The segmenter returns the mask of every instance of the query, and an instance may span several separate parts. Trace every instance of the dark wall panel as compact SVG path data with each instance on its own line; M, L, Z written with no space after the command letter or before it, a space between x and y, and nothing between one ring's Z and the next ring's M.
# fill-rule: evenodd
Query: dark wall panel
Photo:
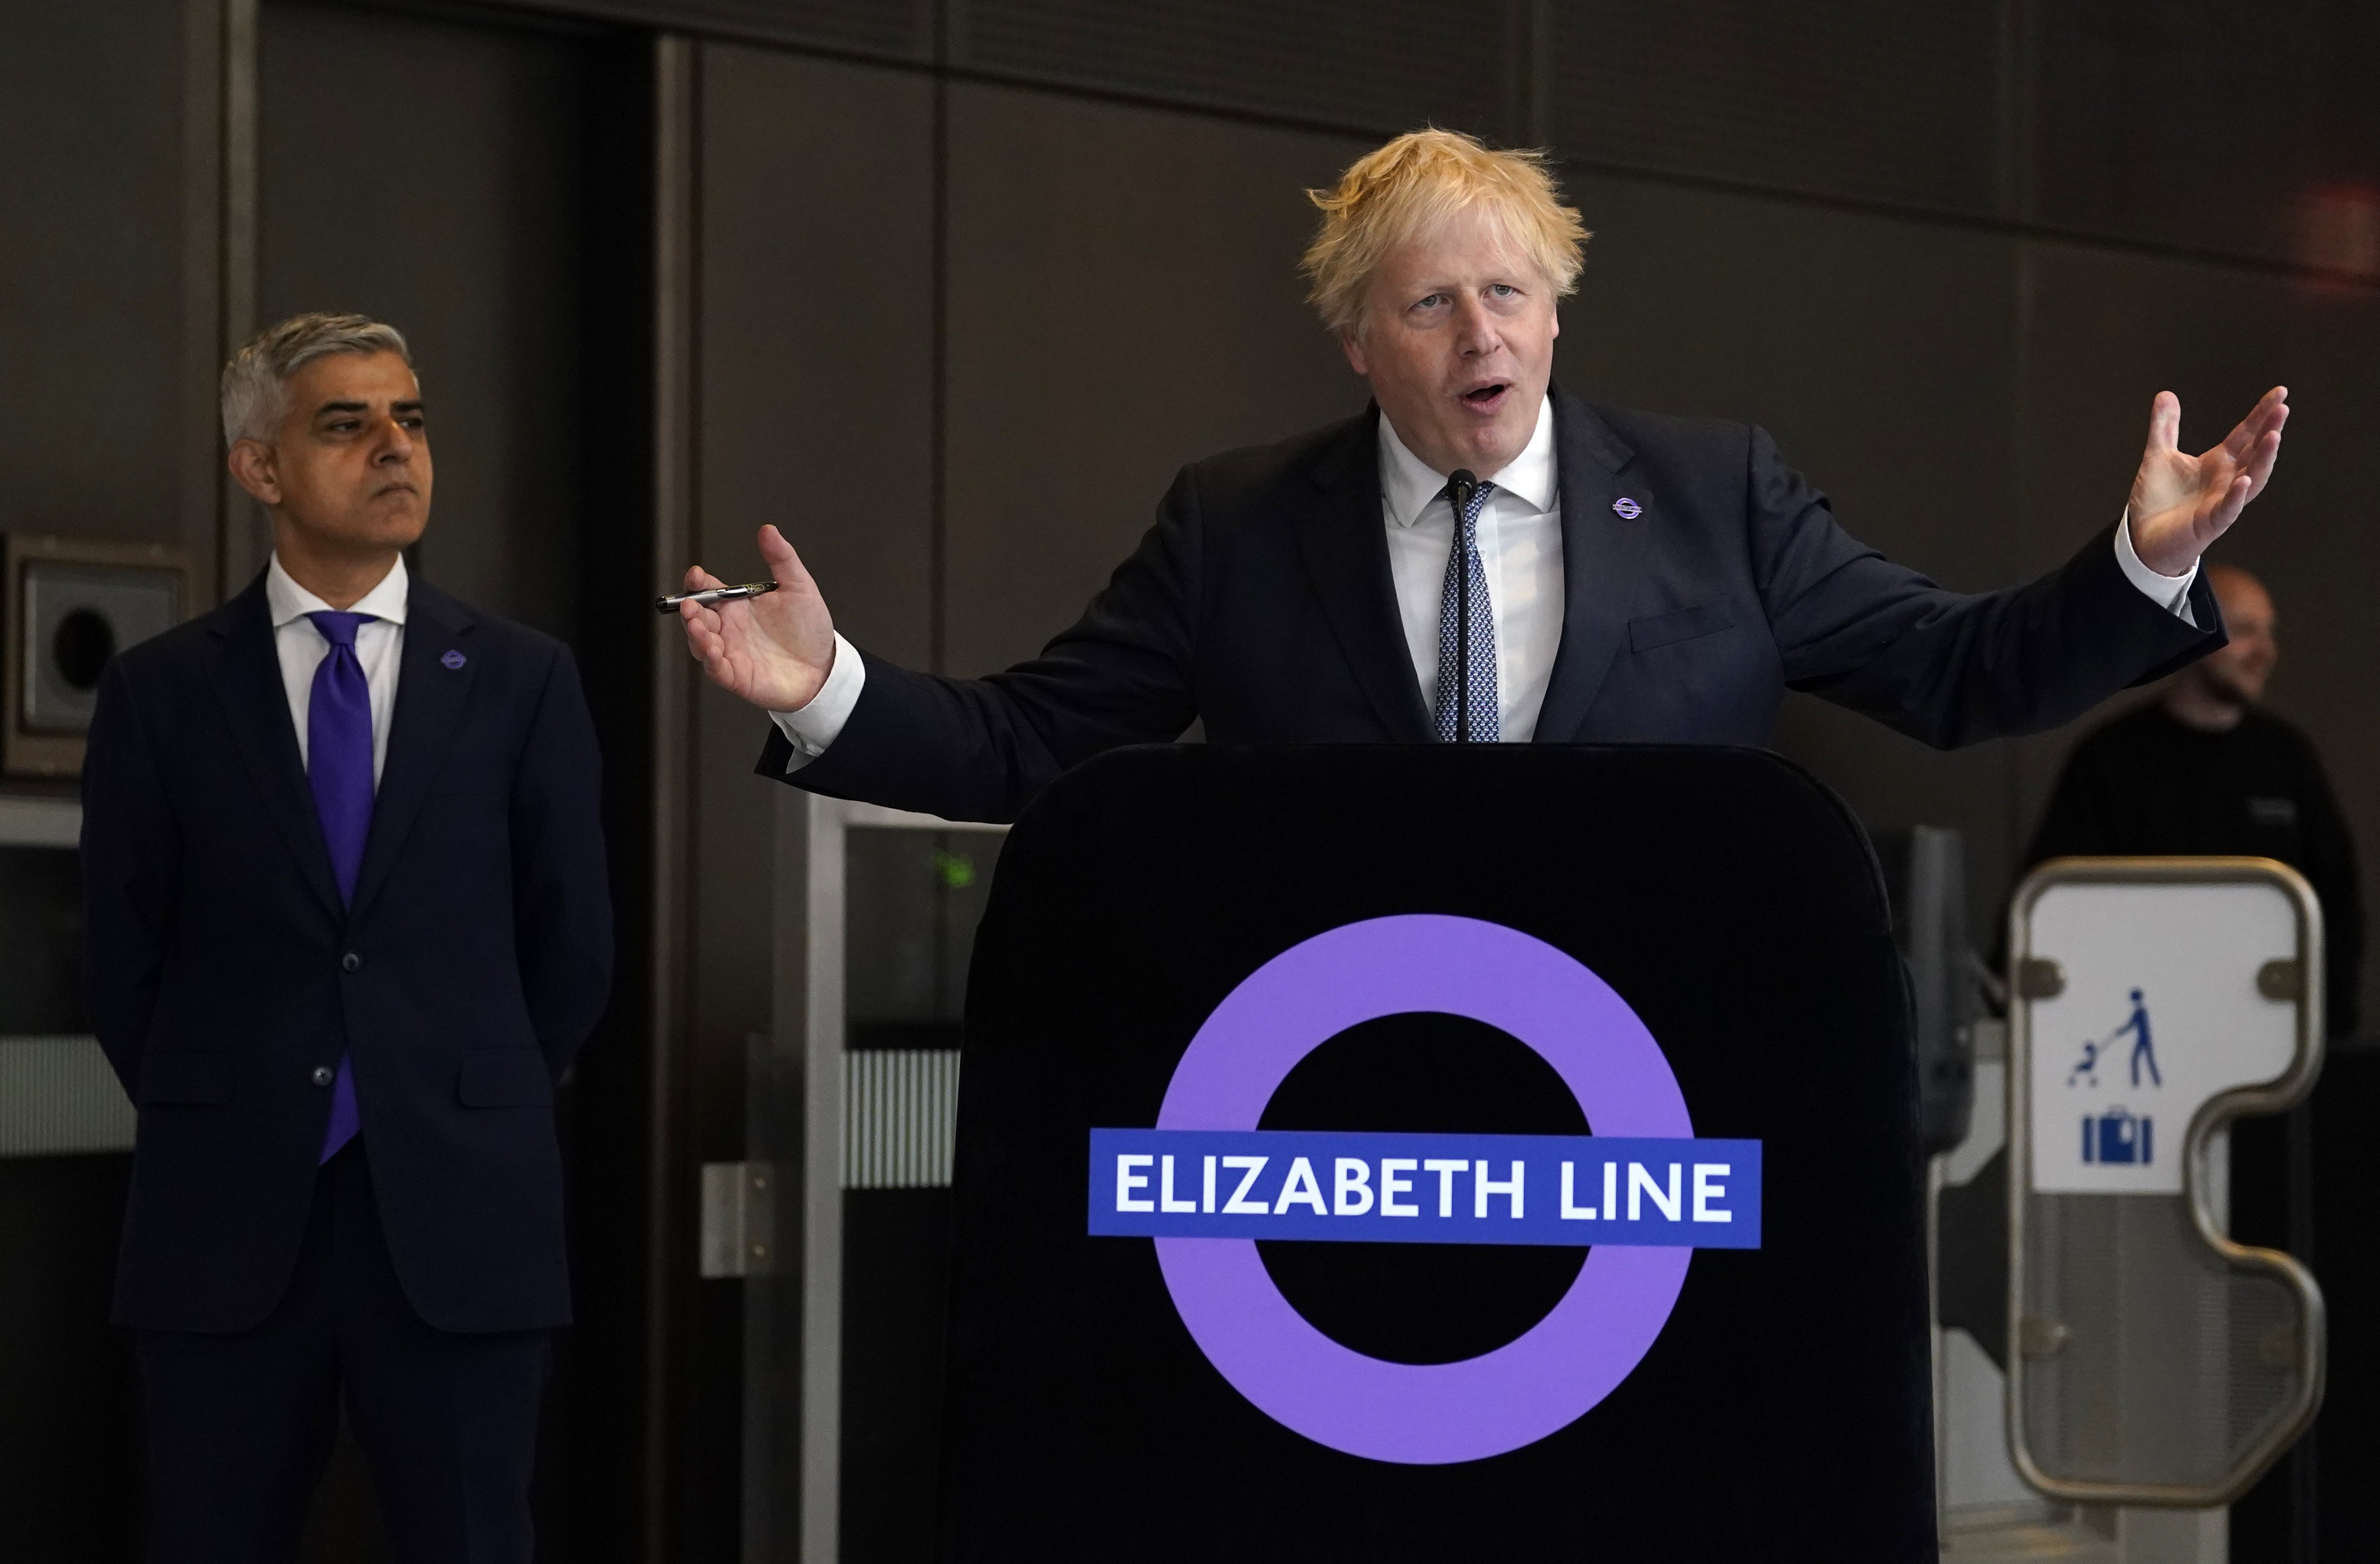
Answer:
M752 533L772 521L792 540L824 588L841 630L871 651L906 663L923 663L929 649L933 242L932 86L925 77L724 45L702 52L700 443L701 541L715 567L739 580L759 568Z
M2380 274L2380 85L2373 63L2380 54L2380 10L2360 0L2303 0L2292 5L2241 6L2213 0L2173 0L2152 7L2119 0L2082 0L2032 7L2037 86L2032 141L2038 150L2035 217L2083 232Z
M183 458L192 410L182 362L184 313L182 176L183 47L181 6L154 0L96 0L69 6L10 6L0 18L0 530L63 530L154 540L171 540L184 529Z
M1596 233L1578 297L1564 305L1557 371L1570 388L1597 398L1670 413L1747 419L1767 427L1789 460L1831 495L1838 515L1856 537L1961 590L1985 589L2019 579L2015 430L2015 247L2005 238L1818 209L1787 200L1685 190L1647 181L1586 176L1572 180L1571 192ZM1990 905L2010 842L2010 752L1993 745L1946 755L1811 697L1789 697L1779 746L1838 789L1872 826L1931 823L1962 828L1975 868L1977 911ZM2107 502L2120 506L2122 473Z
M937 0L502 0L535 9L648 24L661 28L898 58L925 60L932 54L932 24Z
M1998 209L2004 6L1998 0L1966 0L1915 6L1887 0L1808 0L1788 6L1755 0L1670 0L1655 6L1621 0L1554 6L1552 139L1566 155L1602 163L1925 209L1985 214Z
M419 553L425 576L467 600L568 637L575 628L581 495L607 479L604 453L581 440L592 366L585 362L581 234L587 223L583 131L590 111L578 41L277 0L264 6L260 74L261 191L259 315L266 322L309 309L355 310L386 320L407 333L423 386L437 478L431 522Z
M2380 667L2380 620L2373 616L2371 584L2380 578L2380 533L2374 533L2370 473L2371 430L2380 426L2380 297L2372 293L2245 275L2215 267L2042 244L2028 254L2025 415L2028 561L2046 564L2072 528L2122 503L2156 391L2171 389L2183 402L2183 446L2198 451L2218 441L2270 384L2289 385L2293 412L2276 480L2208 557L2242 565L2263 577L2277 600L2282 655L2269 696L2274 710L2303 727L2318 744L2360 844L2367 906L2373 905L2375 859L2380 859L2380 728L2373 721L2373 670ZM2029 834L2066 752L2089 722L2023 746L2020 809ZM2365 995L2380 991L2367 967Z
M1525 6L1438 0L1310 0L1291 6L1267 0L952 0L953 64L1016 77L1390 132L1434 123L1493 136L1519 136L1516 64Z
M846 637L881 656L920 666L929 653L931 467L931 85L916 76L715 44L701 53L699 430L697 537L705 563L733 581L763 574L752 535L762 523L775 522L804 555ZM768 1030L771 1011L770 882L764 866L776 794L751 774L768 729L765 717L706 683L698 708L697 860L754 868L697 876L696 1035L708 1158L740 1158L743 1038Z
M1183 463L1232 446L1269 443L1363 408L1367 394L1304 303L1295 266L1314 221L1302 189L1329 182L1366 143L995 88L951 88L947 661L952 673L981 673L1030 655L1074 619L1148 525L1154 506Z

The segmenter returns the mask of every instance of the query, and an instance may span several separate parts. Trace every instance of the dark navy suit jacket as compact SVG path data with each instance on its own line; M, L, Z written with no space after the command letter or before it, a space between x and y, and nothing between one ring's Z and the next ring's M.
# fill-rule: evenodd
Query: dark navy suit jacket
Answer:
M1785 689L1809 690L1940 747L2062 724L2123 686L2157 677L2224 643L2219 611L2202 576L2191 591L2195 629L2131 587L2114 557L2111 525L2058 570L2022 588L1979 595L1954 594L1856 542L1757 426L1670 418L1586 403L1554 390L1566 596L1563 628L1535 742L1768 744ZM826 753L786 778L790 746L773 731L758 770L808 790L969 819L1013 819L1034 793L1067 768L1110 746L1175 739L1196 718L1213 743L1425 743L1432 734L1394 600L1381 510L1376 410L1271 447L1229 453L1185 467L1160 505L1156 524L1080 621L1032 661L978 681L926 676L867 657L865 687L847 725Z
M573 660L560 643L413 582L385 762L352 908L343 910L299 757L261 578L220 609L123 653L103 678L83 775L88 973L93 1028L139 1109L138 1142L115 1295L117 1323L141 1328L226 1332L257 1326L282 1297L305 1230L332 1094L314 1075L352 1052L362 1129L395 1271L419 1315L443 1330L482 1331L552 1327L570 1319L553 1083L605 1007L613 930L598 811L600 758Z

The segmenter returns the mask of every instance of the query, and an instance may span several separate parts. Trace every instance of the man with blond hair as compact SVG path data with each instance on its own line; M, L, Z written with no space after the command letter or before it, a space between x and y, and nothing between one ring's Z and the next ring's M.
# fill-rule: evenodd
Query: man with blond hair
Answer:
M570 1320L552 1085L605 1004L612 937L593 734L570 653L552 638L468 607L409 575L403 556L429 519L433 471L420 390L402 335L358 315L303 315L265 331L225 367L221 402L232 476L271 515L275 547L267 569L223 607L124 653L103 675L83 779L89 1000L94 1028L140 1116L114 1316L135 1332L144 1390L152 1561L287 1562L344 1408L369 1465L396 1559L530 1560L528 1485L552 1330Z
M2287 413L2285 390L2271 391L2221 444L2195 456L2178 450L2179 400L2160 393L2127 508L2107 493L2105 525L2066 565L2027 587L1958 595L1856 543L1757 426L1669 418L1588 403L1549 384L1558 300L1573 290L1586 233L1536 152L1493 151L1453 132L1403 135L1359 161L1317 202L1323 220L1305 261L1315 305L1374 399L1357 417L1267 448L1226 453L1182 470L1142 543L1077 622L1031 661L980 680L929 677L860 653L838 634L819 587L774 526L760 529L759 547L782 590L752 600L682 609L689 646L715 682L773 716L761 771L813 791L966 818L1008 819L1059 772L1110 746L1176 738L1196 718L1220 742L1768 742L1784 689L1807 689L1942 747L2056 725L2221 643L2221 621L2196 563L2270 477ZM697 566L689 588L717 584Z

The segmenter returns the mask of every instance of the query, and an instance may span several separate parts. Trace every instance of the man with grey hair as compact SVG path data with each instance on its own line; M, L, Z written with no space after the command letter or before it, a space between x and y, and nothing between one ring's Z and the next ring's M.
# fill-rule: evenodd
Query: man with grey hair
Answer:
M271 516L275 547L265 572L224 606L124 654L104 674L84 771L87 961L93 1026L140 1113L114 1317L136 1332L147 1409L152 1560L287 1561L344 1407L368 1461L398 1559L529 1560L528 1481L552 1331L570 1320L552 1085L603 1009L613 952L594 736L570 652L548 637L470 609L410 575L403 556L429 519L433 469L420 390L402 335L360 315L312 314L281 322L238 351L223 375L229 471Z

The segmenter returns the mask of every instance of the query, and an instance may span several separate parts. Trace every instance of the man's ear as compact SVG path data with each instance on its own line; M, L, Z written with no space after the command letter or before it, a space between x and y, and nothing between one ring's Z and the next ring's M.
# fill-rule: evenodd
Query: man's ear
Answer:
M273 449L255 439L244 437L233 443L227 455L227 468L242 489L261 503L270 507L278 505L282 500Z
M1352 370L1360 376L1368 378L1369 372L1367 359L1356 330L1350 329L1340 333L1341 346Z

